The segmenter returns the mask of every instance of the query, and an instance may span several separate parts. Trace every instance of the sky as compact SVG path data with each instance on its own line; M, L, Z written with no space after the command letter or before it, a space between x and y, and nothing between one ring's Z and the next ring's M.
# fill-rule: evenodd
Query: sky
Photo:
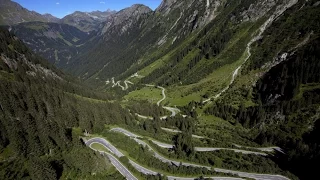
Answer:
M76 11L90 12L98 10L102 11L106 11L108 9L114 10L118 11L127 7L129 7L134 4L143 4L149 7L154 10L159 6L162 0L13 0L29 10L35 11L41 14L49 13L59 18L61 18Z

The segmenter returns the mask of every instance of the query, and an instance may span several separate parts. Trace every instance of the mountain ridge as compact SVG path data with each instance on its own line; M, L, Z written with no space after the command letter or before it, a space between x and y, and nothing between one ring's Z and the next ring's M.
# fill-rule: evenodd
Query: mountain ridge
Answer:
M1 14L0 21L0 25L10 25L17 24L22 22L35 21L49 22L53 22L57 21L57 18L51 15L46 14L42 15L34 11L30 11L17 3L10 0L1 0L0 3L0 10Z

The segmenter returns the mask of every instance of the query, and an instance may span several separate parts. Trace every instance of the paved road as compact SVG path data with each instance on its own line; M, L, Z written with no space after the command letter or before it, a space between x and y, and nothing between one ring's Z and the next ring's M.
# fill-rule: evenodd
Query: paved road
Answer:
M211 168L210 166L206 166L200 165L189 163L181 162L168 159L162 156L153 150L153 148L143 141L139 139L134 138L135 141L139 144L149 148L149 150L153 152L155 157L165 163L167 163L178 166L182 165L185 166L195 167L206 168L210 170Z
M251 147L243 146L236 144L232 144L238 148L245 148L256 149L260 151L269 152L274 152L272 151L276 150L280 152L284 153L282 149L279 147L273 146L275 147L261 147L259 148L255 147ZM181 133L181 131L180 130L176 130L168 128L164 128L162 127L161 129L168 132L177 133ZM200 139L205 139L206 137L196 135L192 135L192 137ZM223 149L227 149L236 151L240 151L237 149L221 148L216 149L216 150L221 149L219 150ZM243 153L248 154L253 154L248 152L252 152L253 151L248 151L244 150ZM261 155L265 155L264 156L267 154L263 153L257 152L257 154ZM201 149L198 150L201 151ZM212 140L214 140L213 138Z
M112 150L108 148L112 144L105 143L106 139L105 141L100 141L101 137L100 139L95 138L89 139L91 140L86 141L86 145L88 146L95 151L97 151L101 153L99 154L103 154L107 156L114 167L128 180L138 180L119 160L109 153L102 151L97 150L92 147L91 145L95 143L101 144L107 148L111 153L112 151ZM118 151L117 149L116 151Z
M154 156L163 162L173 164L177 166L184 165L182 166L200 167L210 169L208 170L213 169L209 166L205 166L191 163L180 162L171 160L164 157L154 151L148 144L141 140L136 138L137 137L141 137L139 136L121 128L117 128L116 132L117 131L123 133L127 136L131 137L138 143L144 146L147 146L149 149L150 150L154 152ZM214 168L215 171L219 172L235 174L241 177L251 178L259 180L289 180L289 179L285 177L280 175L264 174L251 173L236 171L218 168ZM191 178L184 178L180 177L180 179L178 178L175 179L179 180L186 180L193 179ZM174 178L176 177L171 177Z
M145 76L139 75L137 72L130 77L131 78L135 78L133 77L142 78Z
M139 139L136 139L140 137L141 139L141 136L139 136L124 129L120 128L114 128L109 131L112 131L119 132L129 137L131 137L139 144L149 148L149 150L153 151L155 157L163 162L172 164L178 166L181 164L181 165L186 166L197 167L211 169L211 167L210 166L206 166L190 163L180 162L172 160L170 160L162 156L153 150L153 148L143 141Z
M239 153L248 154L252 154L266 156L268 155L266 153L250 151L237 149L228 148L224 148L208 147L195 147L194 150L198 152L206 152L222 150L228 150L233 151ZM154 140L152 140L152 142L160 147L164 148L171 149L175 146L171 144L169 144L164 143Z
M141 115L137 113L134 114L143 119L146 119L153 120L154 118L146 116Z
M236 171L217 168L214 168L215 171L219 172L236 174L240 176L241 177L245 177L252 178L260 180L288 180L288 178L284 177L285 176L266 174L259 174L242 172ZM210 169L212 168L208 166L204 166L188 163L182 163L175 161L170 160L163 157L154 151L148 144L141 140L136 138L137 137L141 137L121 128L116 128L119 130L122 130L117 132L126 132L125 135L131 137L137 142L142 145L150 147L148 148L155 153L155 157L161 160L161 161L174 164L178 166L182 165L185 166L202 167ZM102 138L93 138L87 141L86 140L86 145L88 145L92 149L91 144L96 143L102 144L103 145L110 151L115 154L118 154L119 157L125 156L111 144L106 140ZM137 180L136 179L125 166L124 166L114 157L110 154L108 156L113 165L117 168L120 173L124 175L127 179L133 180ZM155 175L157 172L148 169L130 160L129 162L140 172L146 174L151 174ZM187 180L192 179L194 178L174 177L168 177L168 178L180 180ZM209 178L218 179L228 179L232 180L235 178L221 177L211 177Z
M242 178L238 178L226 177L205 177L207 178L215 180L243 180ZM197 178L200 178L198 177L193 178L177 177L171 176L167 176L168 178L168 180L193 180Z
M266 152L274 152L274 150L276 150L282 153L284 153L282 149L279 147L274 146L270 147L261 147L257 148L259 147L253 147L243 146L236 144L232 144L235 146L239 148L246 148L255 149Z
M174 145L160 142L155 140L151 140L152 142L160 147L164 148L171 149L175 146Z
M167 128L163 128L163 126L161 129L168 132L176 133L180 133L183 131L171 129ZM192 135L192 137L200 139L205 139L205 137L196 135Z
M166 99L165 90L165 88L158 86L158 88L162 89L162 92L163 98L157 102L157 105L160 106L160 103Z
M92 144L97 143L102 145L106 148L111 152L121 157L124 156L122 153L106 140L102 138L93 138L87 141L86 140L86 145L90 147L92 149L96 151L98 151L98 150L95 149L91 147ZM105 153L107 155L111 162L123 176L130 180L135 180L138 178L135 178L125 166L120 163L115 157L108 153L107 152L99 151L100 152L101 154ZM190 164L188 163L182 163L175 161L168 160L157 153L147 144L143 141L139 139L134 138L135 141L140 144L144 146L146 146L155 153L155 157L156 157L163 162L173 164L177 166L181 165L188 166L198 167L202 167L204 166ZM138 164L131 160L129 160L129 162L135 169L144 174L149 175L155 175L159 174L159 173L146 168ZM132 137L140 137L130 132L125 134L126 135ZM175 177L180 179L184 179L186 178L180 177ZM126 130L122 131L120 132L126 132ZM206 168L210 169L210 166Z
M90 139L89 140L85 142L87 146L92 147L90 146L94 143L97 143L102 145L106 148L112 153L116 155L117 157L121 157L124 156L120 151L109 142L103 138L99 138L98 137Z
M127 136L137 138L141 138L141 136L135 134L125 129L121 128L113 128L109 131L120 132L126 135Z
M228 148L218 148L202 147L195 147L195 149L194 147L195 151L200 152L208 152L213 151L224 150L228 150L233 151L237 153L250 154L254 154L263 156L267 156L267 154L266 153L258 152L243 150Z
M146 175L158 175L159 173L148 169L136 163L131 160L129 160L129 163L134 167L140 172Z
M110 160L111 162L122 175L128 180L139 180L133 175L132 175L130 171L123 165L122 165L120 161L117 161L119 160L110 154L109 153L105 153Z
M128 84L133 84L131 85L135 84L130 81L126 80L124 81L125 87L123 90L127 90L129 88Z
M114 78L113 76L111 80L112 86L113 87L119 86L119 87L124 91L128 89L129 88L128 84L135 84L131 82L132 81L126 80L124 81L125 87L120 84L120 81L115 82ZM106 84L109 84L110 82L111 81L106 81Z
M167 107L163 106L163 108L171 112L172 114L169 116L172 117L176 116L176 114L180 112L180 110L176 108L171 107Z
M219 172L235 174L241 177L254 178L252 179L263 180L290 180L289 178L279 175L266 174L262 174L250 173L236 171L223 169L218 168L214 168L215 171Z
M163 108L171 112L170 118L171 117L177 116L175 115L181 111L177 108L163 106L162 108ZM160 105L160 103L166 99L165 88L158 86L157 87L161 89L162 89L162 94L163 98L158 101L157 104L159 107ZM137 114L137 116L142 118L144 119L148 119L152 120L154 119L146 116L145 116ZM167 116L163 116L159 118L162 120L166 119L169 117ZM150 87L156 87L155 85L145 84L145 86ZM184 117L186 117L185 115Z

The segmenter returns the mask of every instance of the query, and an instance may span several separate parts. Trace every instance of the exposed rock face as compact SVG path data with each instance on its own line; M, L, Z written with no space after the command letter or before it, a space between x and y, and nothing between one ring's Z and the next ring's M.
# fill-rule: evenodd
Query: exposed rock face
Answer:
M87 12L83 12L77 11L69 15L68 15L61 19L61 23L67 24L78 28L79 29L85 32L89 32L94 30L98 32L98 28L101 23L107 21L109 17L115 13L115 11L111 11L109 10L104 12L99 11Z
M126 32L129 27L132 26L133 22L138 20L142 15L149 13L153 11L148 7L140 4L135 4L128 8L122 10L108 17L106 23L103 28L101 34L105 34L108 30L121 24L123 26L121 32L122 33Z
M156 9L156 11L164 14L167 15L170 11L174 3L178 1L176 0L163 0L159 7Z
M241 13L242 21L246 22L247 21L255 21L266 15L271 9L275 7L277 11L278 10L281 9L286 6L290 7L291 5L296 3L298 1L296 0L258 0L254 2L248 7L248 8Z
M61 20L58 18L57 18L54 16L50 14L47 13L42 15L47 21L48 22L52 22L57 23Z
M247 21L255 21L257 20L266 14L271 8L275 6L277 2L276 1L278 0L259 0L256 2L251 4L248 9L243 11L241 14L242 17L244 22Z
M1 13L0 20L0 25L10 25L17 24L23 22L37 21L46 22L56 22L58 18L56 18L51 15L45 14L47 15L42 15L36 12L32 11L30 11L24 8L17 3L10 0L0 0L0 15Z

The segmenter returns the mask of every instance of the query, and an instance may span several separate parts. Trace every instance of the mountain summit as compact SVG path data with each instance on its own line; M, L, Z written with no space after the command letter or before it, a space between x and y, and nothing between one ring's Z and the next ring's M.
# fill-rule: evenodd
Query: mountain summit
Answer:
M49 14L42 15L34 11L30 11L24 8L20 5L17 3L10 0L0 0L0 25L11 25L20 23L25 22L35 21L48 22L57 22L59 19Z
M76 27L81 30L85 32L89 32L94 30L98 31L97 30L101 23L107 21L108 17L109 17L115 13L117 12L108 10L104 12L99 11L87 12L83 12L77 11L69 15L68 15L61 19L61 23L70 25Z

